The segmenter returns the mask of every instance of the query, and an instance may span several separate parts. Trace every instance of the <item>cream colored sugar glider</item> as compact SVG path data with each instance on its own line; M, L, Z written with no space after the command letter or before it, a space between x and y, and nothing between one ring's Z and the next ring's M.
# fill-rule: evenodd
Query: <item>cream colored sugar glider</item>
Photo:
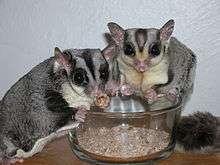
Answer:
M180 96L187 96L192 92L194 81L196 65L196 55L187 47L175 38L171 36L174 26L174 20L170 20L160 29L153 28L147 29L134 28L125 30L115 23L109 23L108 26L110 30L113 41L103 50L105 58L106 58L112 67L113 75L117 75L118 70L122 81L121 84L121 90L125 95L129 95L140 90L150 101L154 101L156 98L156 92L166 94L169 99L174 100ZM198 112L181 118L176 129L176 141L177 141L175 149L179 152L200 153L207 153L211 154L220 152L220 118L212 115L211 113L205 112Z
M171 35L174 29L174 20L170 20L159 29L151 28L136 28L124 29L117 24L112 22L107 24L114 42L110 43L104 50L105 57L108 59L115 58L117 63L120 74L120 90L123 95L130 95L138 91L140 95L147 99L150 104L156 100L159 93L164 94L171 100L176 100L177 96L189 91L193 86L194 76L196 64L196 58L193 52Z

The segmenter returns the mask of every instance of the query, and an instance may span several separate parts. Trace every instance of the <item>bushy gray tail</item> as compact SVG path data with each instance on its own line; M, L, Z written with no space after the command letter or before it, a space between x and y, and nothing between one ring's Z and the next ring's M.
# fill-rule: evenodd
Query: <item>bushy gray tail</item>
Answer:
M203 149L207 147L216 148L214 147L217 143L219 137L218 137L220 133L220 124L217 118L210 113L206 112L202 113L203 112L197 112L192 115L190 115L186 117L182 117L177 127L177 133L176 133L178 149L179 147L186 151L194 151L205 150Z

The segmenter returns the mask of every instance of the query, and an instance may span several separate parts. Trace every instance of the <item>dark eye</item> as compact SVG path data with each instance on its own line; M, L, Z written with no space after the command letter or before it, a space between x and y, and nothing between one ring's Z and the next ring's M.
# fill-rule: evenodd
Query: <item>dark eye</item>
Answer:
M109 72L108 67L109 69L108 64L103 64L105 65L101 65L99 70L100 74L100 79L104 80L106 82L108 80L109 76Z
M134 56L135 52L132 46L130 45L132 44L125 44L124 47L124 54L128 56Z
M159 55L160 55L161 47L160 43L154 43L150 46L149 53L150 54L155 57Z
M86 85L88 82L87 75L86 77L86 72L80 69L76 71L74 75L74 79L73 77L75 83L78 85Z
M84 81L84 76L82 74L78 73L77 72L74 76L74 82L76 82L78 84L82 84Z

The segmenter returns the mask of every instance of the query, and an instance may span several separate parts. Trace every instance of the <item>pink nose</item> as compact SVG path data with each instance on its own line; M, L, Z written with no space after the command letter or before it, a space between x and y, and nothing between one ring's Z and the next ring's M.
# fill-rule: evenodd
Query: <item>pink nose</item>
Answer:
M143 72L147 71L148 67L148 60L141 61L136 59L134 62L134 64L136 68L139 72Z
M140 72L145 72L146 70L147 69L143 66L140 66L139 69Z
M142 62L140 62L138 66L138 70L141 72L145 72L148 68L146 64Z

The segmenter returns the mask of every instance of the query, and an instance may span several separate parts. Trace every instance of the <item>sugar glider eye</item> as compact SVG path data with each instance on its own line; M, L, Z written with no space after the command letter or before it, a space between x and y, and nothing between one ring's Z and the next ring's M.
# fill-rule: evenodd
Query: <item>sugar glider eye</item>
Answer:
M99 68L100 75L100 79L106 82L108 81L109 75L109 66L107 63L105 64L100 65L100 70Z
M159 43L152 43L150 46L149 50L149 54L153 56L154 57L158 56L159 54L160 56L161 48L161 44Z
M78 69L76 69L73 77L73 80L75 84L80 86L84 86L88 85L89 79L88 79L86 71L80 68Z
M134 56L135 55L135 51L132 45L128 43L127 42L124 46L124 54L128 56Z

